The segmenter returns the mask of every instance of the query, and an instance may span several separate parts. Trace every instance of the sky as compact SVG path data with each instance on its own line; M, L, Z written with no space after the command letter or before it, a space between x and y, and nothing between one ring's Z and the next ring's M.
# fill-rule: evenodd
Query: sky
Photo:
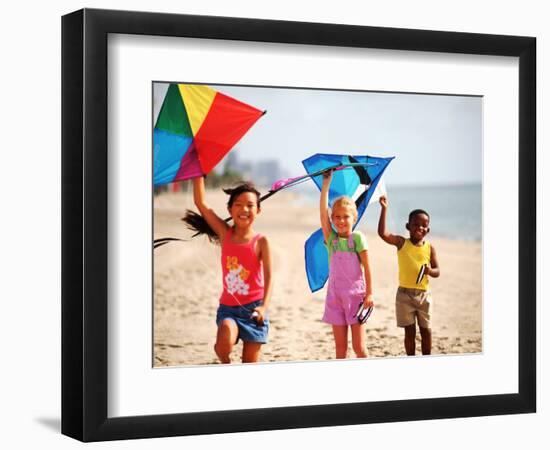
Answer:
M267 112L245 135L235 148L240 160L253 161L264 159L277 159L289 177L301 175L304 171L301 161L315 153L330 153L396 157L385 174L386 185L445 185L481 183L482 171L482 98L478 97L380 92L300 89L269 87L210 85L214 89ZM155 83L153 93L155 117L161 105L167 84Z

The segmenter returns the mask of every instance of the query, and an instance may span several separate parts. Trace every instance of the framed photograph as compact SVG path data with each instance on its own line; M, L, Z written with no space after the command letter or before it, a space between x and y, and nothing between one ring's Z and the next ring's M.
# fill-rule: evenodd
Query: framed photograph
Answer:
M535 412L536 406L536 167L536 38L341 25L84 9L62 17L62 433L83 441L94 441ZM201 217L209 225L214 242L202 233ZM341 284L359 286L355 292L342 294ZM422 253L425 262L403 255Z

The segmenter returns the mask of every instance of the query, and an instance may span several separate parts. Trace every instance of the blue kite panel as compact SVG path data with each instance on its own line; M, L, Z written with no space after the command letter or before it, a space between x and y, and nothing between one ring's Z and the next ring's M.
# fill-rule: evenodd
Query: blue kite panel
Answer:
M154 148L153 152L154 158L153 162L154 174L154 185L156 186L172 182L177 174L183 157L189 148L194 138L177 135L163 130L155 129L153 138Z
M324 242L324 238L322 229L318 229L306 240L305 247L306 273L311 291L314 292L322 288L327 280L328 274L328 252Z

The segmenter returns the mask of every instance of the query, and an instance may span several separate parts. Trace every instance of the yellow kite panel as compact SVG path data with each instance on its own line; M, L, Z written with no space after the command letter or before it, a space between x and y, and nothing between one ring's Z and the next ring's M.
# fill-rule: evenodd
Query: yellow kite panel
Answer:
M179 84L178 86L185 105L192 131L195 137L209 111L217 92L208 86L200 85Z

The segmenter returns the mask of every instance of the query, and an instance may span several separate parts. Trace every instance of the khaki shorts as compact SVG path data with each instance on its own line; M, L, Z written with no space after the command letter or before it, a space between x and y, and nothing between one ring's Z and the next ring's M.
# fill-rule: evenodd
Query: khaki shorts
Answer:
M399 287L396 294L396 318L397 326L404 327L415 324L417 319L419 327L431 329L431 316L432 304L431 294L429 291Z

